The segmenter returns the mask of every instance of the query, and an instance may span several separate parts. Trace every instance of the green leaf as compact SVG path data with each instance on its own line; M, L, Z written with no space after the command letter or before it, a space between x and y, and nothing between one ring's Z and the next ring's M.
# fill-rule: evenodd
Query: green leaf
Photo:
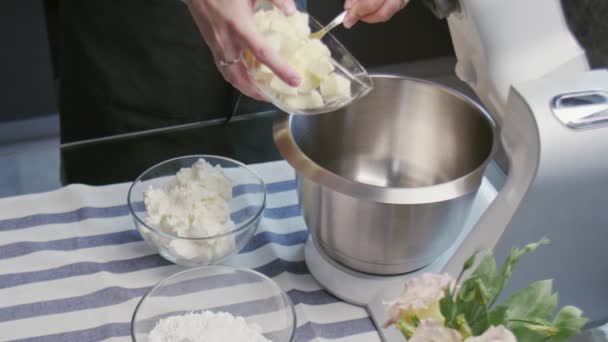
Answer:
M552 337L553 339L558 340L565 340L579 333L582 328L586 323L587 319L582 317L582 311L576 307L570 306L564 306L558 313L555 318L553 322L553 326L558 330Z
M477 335L483 333L490 325L488 316L489 302L493 297L493 293L491 290L492 285L497 277L496 270L496 265L493 256L489 255L484 257L477 268L469 278L463 282L461 288L456 297L456 304L457 310L456 315L461 314L465 317L473 334ZM475 254L468 261L474 262Z
M531 284L527 287L518 291L491 312L490 317L500 316L500 311L504 311L503 324L507 329L511 330L520 342L546 340L550 335L550 331L551 326L548 322L553 315L557 307L557 295L552 293L552 280L543 280Z
M512 331L516 337L518 342L534 342L550 340L551 339L550 335L554 332L554 328L549 325L543 324L523 324L516 333Z
M456 280L456 285L458 285L459 284L461 279L465 272L469 270L474 265L478 251L475 251L465 262L461 271Z
M492 305L500 294L504 288L505 284L512 274L514 268L521 258L523 256L536 250L540 246L548 244L550 240L544 238L537 242L529 244L520 249L514 248L502 267L499 276L495 281L493 289L495 296L492 301Z
M457 313L458 309L455 302L450 288L449 287L445 289L445 293L443 298L439 302L440 307L440 311L442 315L445 319L445 326L456 329L455 320Z
M532 252L536 250L540 246L548 244L550 240L544 238L537 242L529 244L523 247L522 249L514 248L504 264L501 270L502 277L505 281L511 276L514 266L519 262L520 258L524 255Z
M476 257L479 252L477 251L476 251L465 261L462 271L463 273L470 269L474 264Z
M488 312L488 320L490 325L493 326L506 325L506 315L508 308L508 307L504 305L500 305L495 307L495 308Z
M484 300L487 304L491 303L495 296L497 296L497 289L496 289L499 278L499 274L497 274L496 269L496 263L494 257L491 255L487 255L481 262L477 268L473 273L471 278L477 278L483 283L485 288L484 295Z
M460 333L461 334L463 339L465 339L471 336L474 336L474 333L469 324L466 318L463 314L459 314L456 318L455 320L457 328L456 328Z
M551 294L551 282L538 282L518 292L502 305L494 307L495 302L499 296L517 264L523 255L530 253L540 246L548 243L548 239L543 239L536 243L529 244L520 249L514 248L498 272L494 257L490 255L485 256L468 279L463 282L453 301L444 298L440 306L442 313L446 319L446 325L465 333L467 329L474 335L480 335L492 325L504 325L520 338L520 342L545 340L552 327L548 321L557 307L557 296ZM475 263L476 253L465 262L463 272L469 269Z
M487 299L487 289L481 279L477 277L471 277L465 281L456 299L456 303L458 310L457 315L461 314L465 317L473 334L477 335L483 333L489 326Z
M508 322L507 328L516 336L518 342L531 342L544 341L549 339L553 329L549 323L545 321L512 320Z
M532 283L527 287L518 291L500 305L508 307L506 314L506 319L511 320L516 319L534 321L548 321L553 315L557 307L557 295L552 293L552 280L543 280Z
M469 320L469 324L474 335L479 335L486 331L490 326L489 322L487 296L487 290L481 281L478 279L476 282L476 294L475 301L477 305L465 312L465 314Z
M397 328L404 336L405 337L409 339L414 333L419 324L419 320L418 319L414 317L411 321L407 321L402 319L396 322L395 326L397 327Z

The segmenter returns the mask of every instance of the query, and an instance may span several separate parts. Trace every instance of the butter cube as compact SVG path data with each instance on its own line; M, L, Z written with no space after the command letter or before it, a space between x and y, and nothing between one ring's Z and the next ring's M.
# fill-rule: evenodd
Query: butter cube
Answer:
M268 75L260 71L260 69L254 69L250 71L251 78L255 79L253 80L262 81L269 80L269 79Z
M302 39L296 37L294 34L285 33L281 33L281 47L279 53L284 59L288 59L295 54L299 47Z
M254 21L258 30L261 32L266 32L270 31L271 23L272 18L271 17L270 11L259 10L261 11L257 11L254 15Z
M319 88L319 87L321 83L319 79L313 75L309 73L304 73L306 74L301 75L301 82L298 88L298 93L303 94L307 94L316 89Z
M302 12L298 12L293 15L288 17L288 20L292 26L295 32L299 38L306 38L310 35L311 31L309 25L309 18L308 14Z
M351 83L346 77L333 73L323 80L320 87L322 96L326 99L333 98L351 98Z
M282 44L283 39L282 39L281 35L277 33L272 32L266 34L265 37L267 41L270 45L273 51L278 52L280 51Z
M288 64L299 74L301 78L301 82L298 88L298 93L308 93L313 90L318 88L320 85L320 80L308 71L310 61L305 59L302 55L293 55L288 60Z
M269 85L271 89L275 91L280 94L289 95L296 95L298 92L297 87L292 87L287 84L281 80L278 76L274 75L272 78Z
M292 96L284 96L284 103L289 107L295 109L311 109L321 107L324 103L323 99L317 91L313 91L307 94L303 94Z
M295 38L296 34L293 27L290 24L285 18L279 18L281 19L273 20L270 24L270 29L271 31L281 33L288 37L292 37Z
M310 65L309 72L313 75L322 80L326 78L335 68L334 66L329 59L325 58L326 59L319 59L314 62L316 63L311 63Z
M319 57L330 57L331 53L329 49L324 43L317 39L312 39L307 41L306 45L304 47L305 50L307 50L310 56Z

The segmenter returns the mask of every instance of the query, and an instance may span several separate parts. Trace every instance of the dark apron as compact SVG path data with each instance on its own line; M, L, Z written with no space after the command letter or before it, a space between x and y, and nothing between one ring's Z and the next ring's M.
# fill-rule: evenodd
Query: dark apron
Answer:
M61 122L61 142L65 143L214 119L224 118L231 113L238 93L224 80L216 68L211 53L204 43L185 5L180 0L58 0L57 34L58 38L57 65L59 80L59 107ZM132 149L125 149L116 155L98 156L124 164L120 167L141 171L169 155L197 152L197 141L186 141L175 137L167 140L146 141L145 147L134 142ZM62 152L64 179L66 183L77 182L83 179L78 173L88 172L86 179L95 179L90 170L82 166L79 158L71 158Z
M229 107L232 89L223 79L214 64L210 51L205 45L184 4L177 0L59 0L60 49L58 58L60 83L59 95L62 135L62 143L198 121L225 115Z

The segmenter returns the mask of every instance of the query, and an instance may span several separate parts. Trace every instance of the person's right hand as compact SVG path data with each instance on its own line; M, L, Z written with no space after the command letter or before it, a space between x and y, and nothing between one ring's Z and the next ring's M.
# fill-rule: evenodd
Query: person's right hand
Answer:
M300 83L299 75L273 49L257 29L254 20L254 12L253 8L255 0L186 0L186 4L203 37L213 54L218 69L226 80L246 95L261 100L266 101L265 97L259 93L250 80L245 66L239 62L242 52L247 49L262 63L272 70L277 76L291 86L296 86ZM296 9L293 0L270 0L286 14L292 14Z
M348 28L352 27L357 21L361 20L368 23L376 23L388 21L391 17L404 8L409 2L409 0L345 0L344 7L347 12L344 22L344 26Z

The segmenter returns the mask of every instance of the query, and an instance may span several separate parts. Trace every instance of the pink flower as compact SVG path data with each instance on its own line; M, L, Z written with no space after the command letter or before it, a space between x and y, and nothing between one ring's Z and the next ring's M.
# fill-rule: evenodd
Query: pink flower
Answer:
M469 342L517 342L516 337L508 330L503 326L501 325L496 327L492 326L482 335L468 338L464 341Z
M462 338L459 332L455 330L445 327L442 323L435 321L423 321L418 327L415 331L413 335L407 342L461 342Z
M384 326L389 326L402 318L406 319L415 315L419 320L437 320L443 323L444 319L440 312L439 301L444 297L446 288L454 285L455 281L450 275L444 274L437 274L425 273L421 275L410 279L405 282L404 288L402 294L396 299L391 302L387 303L389 305L388 312L390 316L390 320Z

